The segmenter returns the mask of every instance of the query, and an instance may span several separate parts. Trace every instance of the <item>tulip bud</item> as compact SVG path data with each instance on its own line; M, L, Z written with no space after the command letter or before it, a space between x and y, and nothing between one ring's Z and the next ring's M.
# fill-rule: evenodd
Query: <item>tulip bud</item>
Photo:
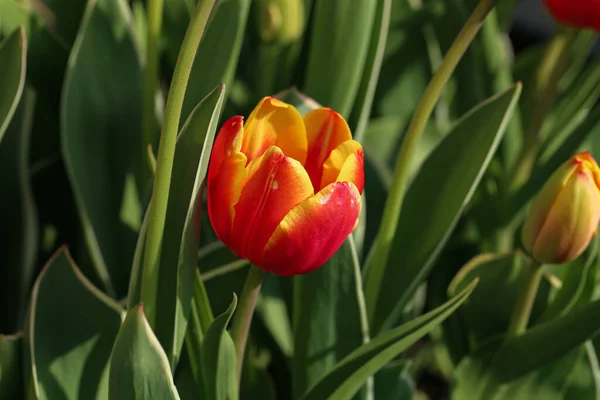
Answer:
M282 44L289 44L298 39L302 35L304 24L304 5L302 0L258 0L256 4L257 8L257 16L258 32L261 39L265 42L271 43L276 42Z
M597 229L600 219L600 170L597 164L588 151L576 155L559 167L545 184L533 202L522 230L522 238L523 246L536 261L543 263L565 263L578 257L587 247Z
M544 0L545 5L556 20L565 25L580 28L589 28L600 32L600 1L596 0Z
M215 140L208 172L208 214L214 230L221 241L238 256L249 260L256 266L266 271L285 276L307 273L323 265L339 248L357 224L361 206L361 195L364 183L363 154L361 145L352 139L347 123L338 113L328 108L318 108L302 117L293 106L267 96L258 104L245 123L242 117L234 117L225 123Z

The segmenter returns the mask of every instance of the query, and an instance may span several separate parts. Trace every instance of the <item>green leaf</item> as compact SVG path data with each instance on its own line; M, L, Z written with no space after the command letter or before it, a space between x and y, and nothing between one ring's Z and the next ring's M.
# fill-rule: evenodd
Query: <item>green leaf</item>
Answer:
M598 247L598 241L595 237L582 256L564 265L558 267L565 272L562 285L552 300L548 308L542 317L542 320L549 320L557 316L566 314L580 302L587 302L592 299L586 296L585 289L590 280L595 283L596 279L595 270L592 265L596 263L596 258Z
M370 376L374 374L389 362L437 326L457 309L469 296L478 284L474 281L462 292L441 306L428 313L394 329L378 336L368 343L355 350L340 362L302 397L303 400L313 400L321 399L338 400L351 398L360 388Z
M234 294L230 307L221 315L216 318L206 333L202 345L201 359L205 392L207 399L222 400L237 400L238 396L236 370L236 355L235 346L231 337L227 331L227 326L234 312L237 305L237 296Z
M356 279L353 266L353 245L347 239L342 246L327 263L320 268L308 274L295 276L294 281L293 313L294 351L292 359L292 370L294 398L298 398L325 375L331 371L335 364L363 343L363 337L361 329L359 304L356 292Z
M448 294L453 297L475 278L479 278L478 289L473 293L465 304L457 313L468 328L468 334L473 348L494 336L504 334L508 326L517 298L529 276L530 261L519 251L507 254L482 254L475 257L461 268L452 281L448 289ZM545 279L540 286L532 311L531 320L538 318L546 309L549 289L549 285Z
M0 335L0 399L13 399L24 398L24 390L22 378L22 368L21 363L23 339L23 333L9 336Z
M510 340L495 353L491 363L494 375L499 382L506 382L524 375L563 356L584 343L600 331L600 299L574 308L569 314L554 319L534 326L524 334Z
M519 97L521 86L517 84L512 88L485 101L463 117L425 160L407 193L391 248L391 252L384 270L367 270L367 289L369 279L381 278L376 281L382 283L372 292L366 291L367 300L376 301L375 314L371 316L373 333L392 326L418 286L426 278L435 258L444 245L475 190L501 139L512 111Z
M357 94L350 121L350 125L353 129L353 136L355 140L361 142L365 132L371 111L376 88L381 68L388 35L392 0L378 0L375 13L374 21L366 58L364 70Z
M61 247L49 261L38 277L31 294L31 306L25 333L27 354L33 381L27 383L33 385L36 398L41 400L105 399L108 392L108 376L107 371L111 349L121 323L121 308L91 284L74 265L67 251Z
M55 30L48 27L52 24L51 19L46 20L32 8L34 4L27 2L21 2L13 0L0 0L0 14L2 18L0 25L0 34L8 35L20 26L25 30L27 39L27 83L32 85L37 91L37 96L52 102L49 106L55 107L57 111L59 103L59 96L62 86L63 77L67 62L69 50L69 46L57 35ZM81 5L85 5L86 1L78 1ZM72 7L70 13L77 13ZM44 14L48 18L52 17L48 14Z
M3 315L0 319L0 333L13 333L22 328L30 290L35 272L36 253L38 246L38 222L31 185L29 160L31 132L36 99L34 92L27 88L3 139L0 143L0 159L2 163L0 170L0 185L4 194L0 197L0 218L4 228L0 237L0 251L3 256L3 266L0 270L0 304L10 305L3 310Z
M181 116L183 120L188 117L196 105L217 85L222 82L231 87L237 66L250 6L250 0L222 0L217 2L211 14L211 19L199 45L191 72L185 95Z
M343 0L314 0L311 36L304 89L306 94L325 106L333 108L345 117L349 116L359 87L365 64L377 3L372 0L357 0L350 2Z
M580 400L580 397L567 397L566 393L575 367L584 354L580 348L574 350L565 356L550 363L545 364L538 369L510 382L503 384L495 381L489 367L489 361L494 349L500 344L500 340L495 340L461 362L456 370L455 381L451 399L456 400L526 400L537 398L548 400L558 400L574 398Z
M142 148L141 117L141 71L130 23L131 17L124 0L102 0L89 3L69 60L62 97L61 134L63 155L83 225L86 242L97 274L110 294L122 296L126 293L136 238L140 228L148 180L143 169L146 151Z
M25 81L26 63L27 43L24 28L19 28L0 43L0 59L3 60L0 64L0 87L3 91L0 95L0 143L15 112L23 91Z
M117 335L111 355L109 377L109 389L108 396L109 400L175 400L179 400L179 396L175 387L166 354L151 329L143 312L143 305L140 304L129 311Z
M216 88L196 107L183 127L177 141L173 169L173 179L171 183L160 260L161 265L157 296L156 326L155 331L171 363L171 368L175 367L183 345L193 296L195 272L197 261L197 251L200 239L200 210L203 184L208 168L208 163L224 98L225 86L222 84ZM210 307L207 303L203 308Z

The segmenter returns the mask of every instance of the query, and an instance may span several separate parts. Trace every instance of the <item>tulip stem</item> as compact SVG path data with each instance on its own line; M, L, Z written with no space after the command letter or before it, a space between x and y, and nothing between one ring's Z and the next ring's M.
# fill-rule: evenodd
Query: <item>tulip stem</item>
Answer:
M146 316L151 327L155 328L157 295L159 276L160 256L166 217L175 149L182 107L189 78L196 52L213 7L216 0L199 0L183 41L174 72L166 104L164 117L157 157L156 172L154 178L153 191L148 214L148 226L145 246L141 295L141 299L145 306Z
M419 140L447 82L450 78L457 65L479 30L488 14L493 10L497 0L481 0L474 10L444 57L421 99L405 135L397 161L391 185L381 221L380 229L367 262L366 296L368 313L372 326L376 307L387 261L397 226L405 194L411 168L410 169Z
M507 334L507 338L509 338L523 334L526 331L529 320L540 282L543 275L543 267L541 263L534 261L530 267L527 279L524 283L517 299L511 318Z
M163 14L164 0L148 0L146 39L145 64L143 72L143 99L142 118L143 146L145 150L148 145L152 146L155 143L157 123L155 116L155 102L158 77L158 71L159 59L158 50L163 18ZM147 162L151 163L150 157Z
M235 314L234 314L230 333L235 345L237 365L237 372L238 388L241 381L241 376L244 358L248 335L256 304L261 287L266 274L263 270L251 265L239 299L239 302Z

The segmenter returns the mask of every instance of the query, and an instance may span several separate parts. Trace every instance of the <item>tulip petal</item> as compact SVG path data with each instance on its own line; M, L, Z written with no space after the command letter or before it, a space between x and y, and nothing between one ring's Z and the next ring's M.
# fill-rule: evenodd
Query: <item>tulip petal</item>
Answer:
M560 166L550 177L532 203L530 211L522 230L522 238L523 244L526 249L533 249L539 235L542 229L547 217L564 188L568 183L572 175L576 170L576 165L569 161Z
M302 117L295 107L272 97L264 97L251 113L245 124L242 150L251 161L261 156L271 146L278 146L285 155L302 163L306 160L307 145L306 132Z
M354 183L360 193L362 193L364 182L364 156L362 148L360 144L352 139L344 142L331 152L330 156L323 165L323 170L320 187L324 187L332 183L337 181Z
M322 266L340 247L356 225L360 211L361 205L360 193L353 183L345 182L335 182L295 207L285 216L267 243L262 259L257 265L265 270L281 276L288 276L307 273Z
M263 155L249 164L247 168L247 176L245 180L239 202L235 205L235 216L233 224L232 246L238 256L248 259L255 264L262 255L264 247L274 231L288 212L299 203L312 196L314 192L308 176L302 165L296 160L285 156L283 152L277 146L272 146Z
M600 195L592 176L582 171L576 171L567 184L558 196L534 244L533 253L538 261L549 263L561 263L575 258L581 254L588 245L590 239L596 231L600 217Z
M600 18L598 17L600 13L600 4L598 1L582 0L544 0L548 8L556 19L564 25L576 27L588 27L593 29L600 30Z
M243 132L243 117L233 117L225 123L216 137L209 164L207 188L208 212L211 223L218 238L226 244L230 244L231 231L234 213L234 206L238 201L246 173L245 166L247 162L246 156L239 151L241 144Z
M316 190L320 189L321 178L323 169L323 164L329 157L332 151L342 143L352 139L350 128L342 116L338 113L329 108L320 108L307 113L304 117L304 121L308 142L308 151L306 161L304 164L307 171Z

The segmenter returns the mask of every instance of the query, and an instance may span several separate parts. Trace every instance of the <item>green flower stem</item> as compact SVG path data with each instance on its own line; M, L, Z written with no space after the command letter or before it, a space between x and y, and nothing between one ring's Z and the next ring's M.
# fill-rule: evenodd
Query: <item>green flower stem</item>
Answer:
M405 194L410 168L419 139L447 82L470 44L481 27L486 17L495 6L497 0L481 0L467 21L451 46L429 84L417 108L404 139L397 161L391 185L381 221L381 225L367 265L369 275L366 284L367 308L369 316L373 318L379 290L393 239L396 229Z
M266 273L257 267L251 265L239 299L238 305L234 315L230 332L236 348L237 371L238 387L241 380L241 376L245 351L250 325L253 317L254 311L260 290Z
M147 18L145 64L143 75L143 98L142 121L142 129L144 141L144 149L149 145L154 144L156 133L154 130L156 128L155 111L155 99L158 77L159 56L158 51L160 36L162 27L164 0L148 0L148 7Z
M543 268L541 263L534 261L529 271L529 275L527 280L522 288L514 308L511 318L507 334L508 338L523 334L526 330L536 296L543 273Z
M567 29L555 37L549 46L538 68L533 86L535 104L533 110L529 125L526 131L509 186L510 192L518 189L528 178L535 163L539 148L539 138L543 125L556 97L560 80L568 68L572 44L577 35L577 30Z
M176 142L181 112L188 80L198 46L214 4L216 0L199 0L182 44L174 72L166 104L163 124L158 151L152 198L149 208L148 225L144 257L141 298L145 305L146 316L151 327L154 327L156 310L157 291L159 276L159 262L167 209Z

